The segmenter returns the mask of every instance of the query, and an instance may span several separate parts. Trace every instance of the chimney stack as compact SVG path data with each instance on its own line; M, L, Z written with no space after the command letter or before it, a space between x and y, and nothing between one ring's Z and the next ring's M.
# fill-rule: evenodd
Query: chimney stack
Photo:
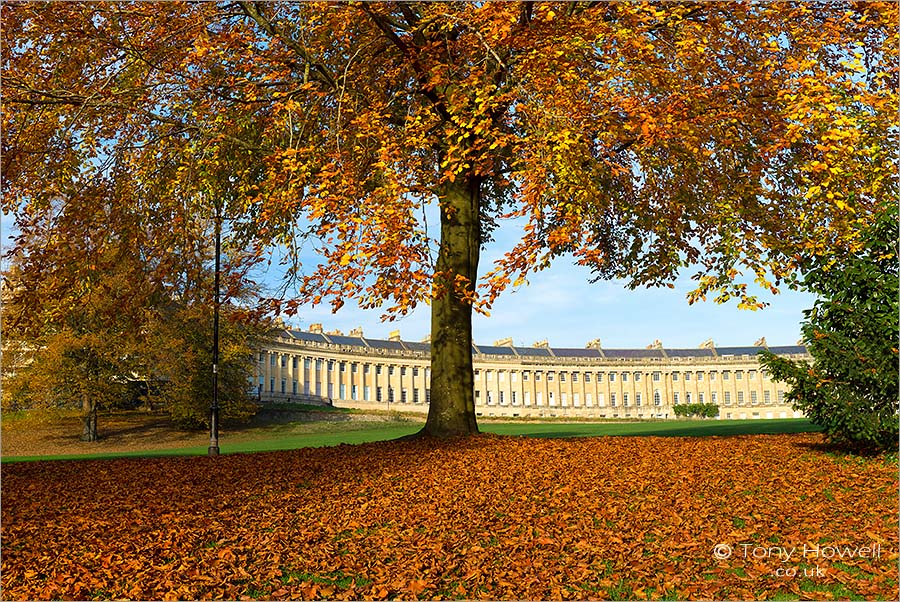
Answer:
M323 327L321 323L313 323L315 324L310 324L309 328L309 332L315 334L323 334Z

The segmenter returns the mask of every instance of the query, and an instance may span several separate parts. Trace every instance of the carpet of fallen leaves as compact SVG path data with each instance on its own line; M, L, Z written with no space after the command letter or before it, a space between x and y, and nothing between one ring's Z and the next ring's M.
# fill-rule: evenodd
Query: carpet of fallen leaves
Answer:
M464 440L395 442L220 457L156 458L7 464L2 467L2 595L3 599L89 598L376 599L393 598L594 599L673 598L757 599L794 594L805 598L897 599L898 467L882 458L863 459L826 453L819 434L697 438L617 437L559 440L481 436Z

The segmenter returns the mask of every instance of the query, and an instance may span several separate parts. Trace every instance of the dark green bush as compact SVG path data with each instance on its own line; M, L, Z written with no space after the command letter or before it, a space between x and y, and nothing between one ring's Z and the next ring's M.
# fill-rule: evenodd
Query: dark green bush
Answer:
M814 362L792 361L764 351L760 360L775 379L790 384L786 398L813 422L821 426L830 441L853 451L898 449L898 299L898 208L893 202L882 209L874 224L861 232L862 251L850 257L821 260L805 274L801 287L819 295L813 307L805 312L806 319L802 326L803 340Z

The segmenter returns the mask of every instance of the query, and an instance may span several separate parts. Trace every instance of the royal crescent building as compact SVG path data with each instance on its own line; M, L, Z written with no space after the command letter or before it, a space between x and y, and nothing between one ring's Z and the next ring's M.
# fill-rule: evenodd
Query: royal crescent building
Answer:
M778 355L800 359L810 359L803 346L766 347L764 338L751 347L716 347L711 340L694 349L664 348L658 341L644 349L606 349L596 339L582 349L550 347L546 341L527 347L514 346L510 338L491 345L473 345L476 413L480 416L511 417L573 417L617 419L674 419L674 405L706 402L719 405L719 419L788 418L803 416L785 402L785 385L771 380L756 358L763 346ZM282 329L266 348L259 352L255 381L260 402L289 401L330 404L341 407L425 412L430 399L430 343L403 341L396 331L387 340L369 339L358 329L347 335L325 332L316 323L307 331Z

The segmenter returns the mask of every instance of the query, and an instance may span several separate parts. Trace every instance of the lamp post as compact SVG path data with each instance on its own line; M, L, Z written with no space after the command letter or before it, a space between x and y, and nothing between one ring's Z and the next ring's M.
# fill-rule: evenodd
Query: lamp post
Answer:
M208 456L219 456L218 431L219 413L218 396L218 368L219 346L219 318L220 296L220 250L221 228L221 209L218 202L215 207L215 255L214 278L214 305L213 328L213 348L212 369L213 381L210 428L210 444L208 450Z

